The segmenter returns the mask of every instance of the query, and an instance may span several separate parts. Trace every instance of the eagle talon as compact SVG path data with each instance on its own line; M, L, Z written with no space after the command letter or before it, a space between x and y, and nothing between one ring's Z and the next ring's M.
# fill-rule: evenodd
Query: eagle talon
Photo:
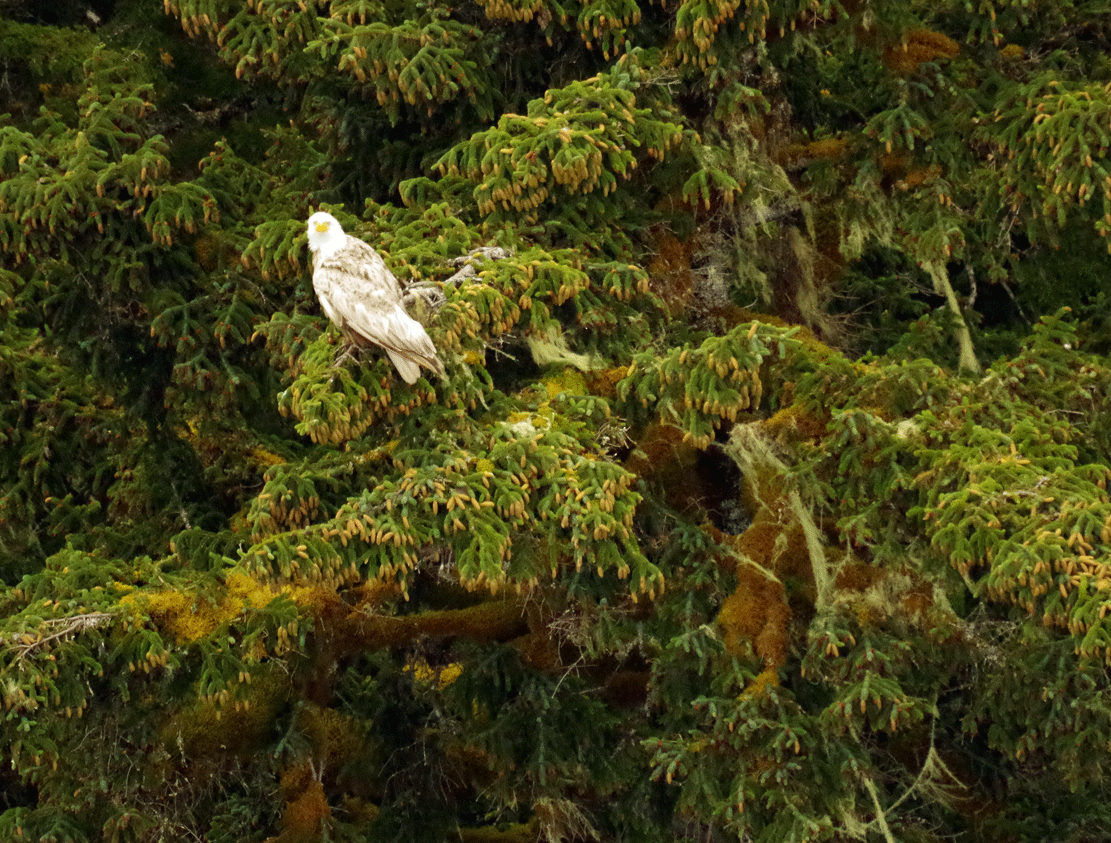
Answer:
M354 343L346 342L339 349L333 361L332 368L339 368L344 362L349 361L358 365L360 362L356 353L358 349Z

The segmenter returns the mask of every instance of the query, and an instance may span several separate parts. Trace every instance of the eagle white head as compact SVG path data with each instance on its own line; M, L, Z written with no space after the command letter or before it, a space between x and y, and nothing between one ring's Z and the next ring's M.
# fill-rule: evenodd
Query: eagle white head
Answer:
M346 236L338 221L329 213L320 211L309 217L307 227L308 241L310 250L323 258L332 256L346 245Z

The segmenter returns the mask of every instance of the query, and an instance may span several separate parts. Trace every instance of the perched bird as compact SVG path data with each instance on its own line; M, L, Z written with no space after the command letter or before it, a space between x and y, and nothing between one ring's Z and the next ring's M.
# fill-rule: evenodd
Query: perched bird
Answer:
M402 287L375 250L361 240L345 234L337 220L327 212L317 212L308 219L308 242L313 255L313 286L325 313L353 345L362 346L371 343L382 346L406 383L412 384L420 377L420 366L444 376L444 369L433 343L421 324L407 314L402 305Z

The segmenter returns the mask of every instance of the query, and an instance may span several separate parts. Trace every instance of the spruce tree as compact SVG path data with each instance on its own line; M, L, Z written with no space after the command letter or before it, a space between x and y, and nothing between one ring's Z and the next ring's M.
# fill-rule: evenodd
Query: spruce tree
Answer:
M1100 840L1111 826L1111 498L1111 302L1105 289L1111 243L1111 80L1106 2L798 2L478 0L461 4L384 0L62 0L52 5L8 0L0 12L0 839L16 841L521 841ZM314 298L304 220L321 208L383 254L436 345L448 375L406 384L380 353L336 363L343 339Z

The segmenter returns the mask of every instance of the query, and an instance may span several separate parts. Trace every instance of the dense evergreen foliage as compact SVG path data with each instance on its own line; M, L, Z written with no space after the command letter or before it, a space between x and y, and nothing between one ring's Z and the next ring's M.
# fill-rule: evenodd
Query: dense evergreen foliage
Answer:
M774 0L479 0L440 4L403 0L5 0L0 8L0 840L20 841L508 841L1105 840L1111 827L1111 340L1110 3L1063 0ZM304 220L319 208L377 248L413 296L449 376L407 386L380 354L335 365L340 339L313 295Z

